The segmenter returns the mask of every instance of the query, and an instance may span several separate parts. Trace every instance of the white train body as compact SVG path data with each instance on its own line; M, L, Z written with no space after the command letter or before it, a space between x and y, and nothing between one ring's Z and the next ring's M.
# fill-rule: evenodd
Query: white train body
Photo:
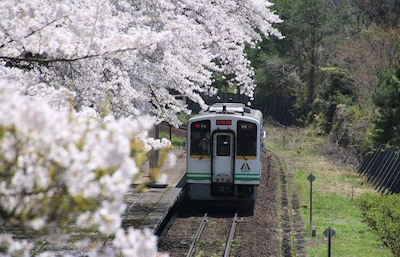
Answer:
M188 121L187 168L186 180L187 182L189 199L196 200L242 200L255 200L256 196L257 188L260 182L261 170L261 153L263 146L263 114L258 110L252 109L242 104L236 103L219 103L211 106L206 110L193 117Z

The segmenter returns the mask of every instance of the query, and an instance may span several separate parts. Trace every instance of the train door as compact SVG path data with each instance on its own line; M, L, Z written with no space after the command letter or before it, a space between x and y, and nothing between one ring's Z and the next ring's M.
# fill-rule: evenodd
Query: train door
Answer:
M233 184L234 180L234 151L235 147L234 142L234 132L218 132L214 133L213 137L213 141L212 172L212 183L225 184Z

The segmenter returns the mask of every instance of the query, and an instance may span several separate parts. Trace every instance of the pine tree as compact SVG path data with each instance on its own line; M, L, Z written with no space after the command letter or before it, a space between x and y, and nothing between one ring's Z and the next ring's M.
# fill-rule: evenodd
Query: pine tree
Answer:
M400 138L400 66L384 71L379 72L379 80L378 85L373 94L373 101L377 109L377 115L374 121L375 129L375 141L380 144L385 144L392 147L399 148Z

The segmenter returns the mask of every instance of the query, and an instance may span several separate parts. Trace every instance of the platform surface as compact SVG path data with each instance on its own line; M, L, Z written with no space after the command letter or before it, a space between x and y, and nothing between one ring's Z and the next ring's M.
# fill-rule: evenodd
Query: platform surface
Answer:
M123 226L131 226L136 229L150 228L155 232L173 206L181 195L185 182L186 160L186 150L180 149L169 150L176 155L177 159L174 166L162 170L167 176L167 183L158 185L156 184L146 187L145 192L141 193L135 192L135 190L139 184L148 180L148 173L144 172L143 177L139 180L137 184L132 185L131 191L126 195L125 199L127 206L126 212L123 218ZM148 163L144 163L144 167L148 167Z

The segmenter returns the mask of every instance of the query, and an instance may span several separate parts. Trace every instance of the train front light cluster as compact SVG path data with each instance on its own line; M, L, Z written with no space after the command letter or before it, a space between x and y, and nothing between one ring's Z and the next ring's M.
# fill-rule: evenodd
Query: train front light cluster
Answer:
M245 130L253 130L255 126L251 123L245 122L241 122L240 127L240 129Z
M209 127L209 125L205 123L194 123L193 126L194 129L199 130L207 130Z

